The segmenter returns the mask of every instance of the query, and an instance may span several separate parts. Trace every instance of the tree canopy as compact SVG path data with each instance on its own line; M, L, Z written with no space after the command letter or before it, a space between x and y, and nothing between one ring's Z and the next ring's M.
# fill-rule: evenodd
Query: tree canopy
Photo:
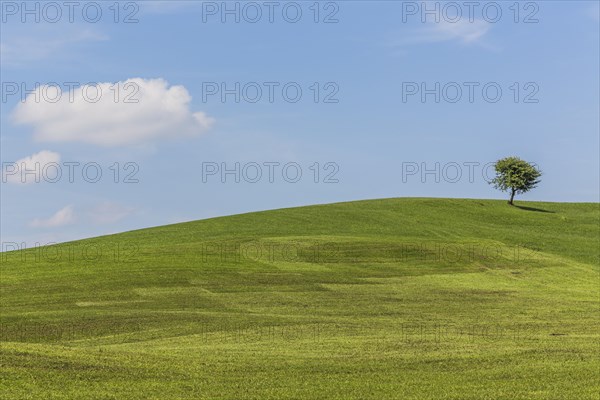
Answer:
M496 177L490 182L496 188L502 191L510 191L510 197L509 204L513 206L513 201L515 194L521 194L529 191L534 188L540 183L540 179L542 172L533 165L517 157L509 157L498 160L495 164Z

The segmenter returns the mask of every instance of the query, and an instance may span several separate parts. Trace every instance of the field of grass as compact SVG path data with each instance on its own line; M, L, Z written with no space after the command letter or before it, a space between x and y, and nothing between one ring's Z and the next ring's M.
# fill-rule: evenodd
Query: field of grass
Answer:
M505 201L432 199L384 199L268 211L159 227L1 255L1 398L10 399L577 399L599 399L600 384L600 204L517 202L521 207L509 207Z

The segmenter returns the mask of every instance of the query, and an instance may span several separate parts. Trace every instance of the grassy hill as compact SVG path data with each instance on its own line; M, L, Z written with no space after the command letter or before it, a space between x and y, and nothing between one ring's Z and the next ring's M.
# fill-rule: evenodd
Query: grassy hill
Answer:
M277 210L157 227L37 249L2 254L1 280L1 397L9 399L304 399L598 399L600 368L600 209L597 203L582 204L518 202L522 207L510 207L502 201L431 199L385 199Z

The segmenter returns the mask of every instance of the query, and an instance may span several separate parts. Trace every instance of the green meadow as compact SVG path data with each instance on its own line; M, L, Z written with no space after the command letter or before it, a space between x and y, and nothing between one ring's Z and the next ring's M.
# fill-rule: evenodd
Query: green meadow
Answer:
M0 398L7 399L519 399L599 399L600 388L600 204L520 202L513 208L501 200L415 199L372 200L267 211L157 227L56 245L1 254L1 354Z

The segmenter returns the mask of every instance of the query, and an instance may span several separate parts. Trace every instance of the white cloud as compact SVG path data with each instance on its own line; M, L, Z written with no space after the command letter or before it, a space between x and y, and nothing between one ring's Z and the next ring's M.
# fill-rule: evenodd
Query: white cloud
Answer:
M4 36L10 38L0 42L0 65L4 67L22 67L39 61L62 56L65 50L78 44L108 40L109 36L87 29L78 31L64 32L58 35L50 31L38 29L34 29L33 32L5 32Z
M392 44L398 46L427 43L449 42L453 41L465 44L484 44L482 41L483 37L490 31L492 24L482 20L474 19L472 22L467 19L461 19L455 22L451 22L443 20L439 22L427 22L423 28L413 30L407 35L402 36L400 40L395 39Z
M47 150L44 150L29 156L18 160L13 163L11 162L3 162L2 169L2 183L26 184L44 181L44 168L52 163L59 164L62 157L58 153ZM28 172L33 170L33 173Z
M31 227L40 228L53 228L71 224L75 221L75 214L72 206L69 205L60 210L53 215L47 219L34 219L30 224Z
M435 40L441 41L442 40L457 40L463 43L471 43L479 41L491 28L491 24L482 20L474 20L472 23L465 19L462 19L454 23L448 22L441 22L435 25L434 29L431 30L431 37Z
M14 121L19 124L31 125L34 129L35 140L46 142L80 142L103 146L119 146L144 143L162 138L185 137L197 135L209 129L214 120L202 112L191 112L189 108L191 97L184 86L170 86L164 79L147 79L135 78L115 83L99 83L95 85L84 85L66 93L49 86L41 86L35 92L28 95L24 102L18 104L13 114ZM97 102L91 102L97 97Z
M135 210L134 208L128 207L112 202L105 202L98 205L91 210L90 216L93 222L97 224L111 224L115 223L132 214Z

